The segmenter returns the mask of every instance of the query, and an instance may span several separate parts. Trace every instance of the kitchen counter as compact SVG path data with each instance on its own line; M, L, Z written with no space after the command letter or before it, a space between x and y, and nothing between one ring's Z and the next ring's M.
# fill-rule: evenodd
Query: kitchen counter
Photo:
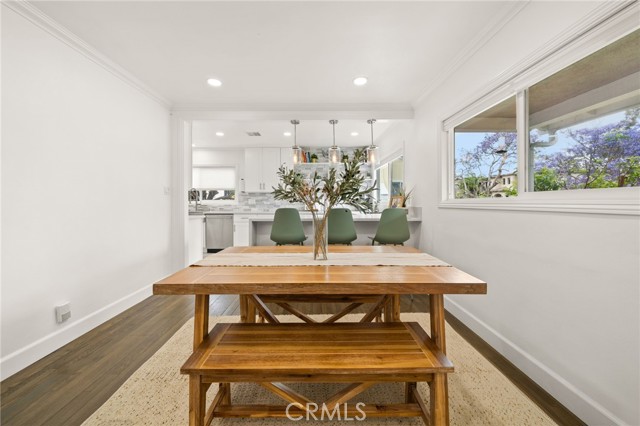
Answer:
M245 212L234 214L234 245L239 246L262 245L271 245L274 243L270 239L270 235L274 214L273 212ZM358 237L353 245L368 245L372 243L369 237L374 237L380 218L380 213L374 214L366 214L354 212L353 217ZM419 246L421 219L421 209L417 208L413 208L409 210L410 215L408 218L411 237L406 245L417 247ZM301 211L300 214L304 227L305 233L309 238L304 244L311 244L311 239L313 234L312 219L311 213L307 211Z
M370 214L354 213L352 214L354 222L379 222L381 214L380 213L374 214ZM252 213L250 214L246 214L251 221L258 222L273 222L273 213L265 214L256 214ZM308 212L300 212L300 217L303 222L310 221L312 220L312 215ZM421 222L421 218L414 216L407 218L409 222Z
M255 208L243 206L235 206L222 210L189 212L189 220L193 225L192 229L196 229L196 223L203 222L208 215L233 215L233 245L238 246L263 245L270 245L274 243L269 239L274 216L275 208ZM365 214L358 212L352 212L358 237L353 245L368 245L371 241L368 237L374 237L380 219L381 213ZM419 243L422 214L420 207L409 207L408 216L411 238L405 245L418 247ZM310 239L313 234L312 223L312 214L308 211L299 211L306 234ZM204 238L195 235L195 230L191 239L200 240ZM305 244L312 244L309 238ZM194 252L198 251L194 245ZM198 241L198 245L203 244Z

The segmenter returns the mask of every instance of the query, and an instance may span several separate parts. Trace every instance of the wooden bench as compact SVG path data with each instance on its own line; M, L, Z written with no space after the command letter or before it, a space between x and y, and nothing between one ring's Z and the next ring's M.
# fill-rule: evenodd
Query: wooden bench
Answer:
M334 409L352 419L356 416L379 417L422 417L426 424L443 425L448 423L445 397L437 390L443 388L447 373L453 372L453 365L438 349L420 326L416 323L385 323L286 324L217 324L207 337L182 367L181 373L189 375L189 405L190 425L208 425L214 417L268 417L305 416L320 406L335 414ZM404 403L381 405L374 402L359 408L354 403L344 404L366 389L378 382L405 382ZM231 382L251 382L259 384L286 401L290 405L231 405ZM345 388L318 405L286 386L286 383L350 383ZM416 382L430 382L430 409L427 408L416 387ZM205 406L206 392L212 383L220 383L218 392L208 410Z

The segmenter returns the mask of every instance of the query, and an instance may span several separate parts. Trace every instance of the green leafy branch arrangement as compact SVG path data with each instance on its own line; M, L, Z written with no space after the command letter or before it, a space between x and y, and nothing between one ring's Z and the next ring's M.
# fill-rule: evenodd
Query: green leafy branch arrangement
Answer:
M312 214L314 223L315 241L322 241L324 237L324 230L326 226L329 211L334 206L340 204L349 205L364 213L371 212L373 208L373 200L371 194L375 190L376 183L370 186L366 184L367 180L361 171L361 166L366 160L366 155L364 149L357 149L353 154L350 159L344 162L344 170L338 174L335 168L331 168L327 176L321 178L315 171L311 179L306 179L299 173L292 169L281 166L278 171L280 181L277 187L272 188L275 200L285 200L291 203L302 203ZM314 243L314 258L315 256L318 245ZM326 250L326 244L323 244L324 248Z
M302 203L310 211L322 210L327 211L337 204L351 205L361 212L370 212L373 207L371 194L375 188L375 182L371 187L366 187L366 180L360 169L366 158L364 150L360 149L355 151L350 160L346 161L344 170L338 174L335 168L331 168L327 177L320 177L316 171L310 179L306 179L299 173L292 169L281 166L278 171L280 181L277 187L273 188L273 193L275 200L284 200L294 203Z

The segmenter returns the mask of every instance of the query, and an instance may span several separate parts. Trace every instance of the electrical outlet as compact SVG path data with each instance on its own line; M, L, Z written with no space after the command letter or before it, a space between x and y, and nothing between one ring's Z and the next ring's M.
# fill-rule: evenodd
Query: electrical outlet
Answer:
M67 320L71 317L71 311L70 304L71 303L67 302L63 304L56 306L55 309L56 319L57 323L61 323Z

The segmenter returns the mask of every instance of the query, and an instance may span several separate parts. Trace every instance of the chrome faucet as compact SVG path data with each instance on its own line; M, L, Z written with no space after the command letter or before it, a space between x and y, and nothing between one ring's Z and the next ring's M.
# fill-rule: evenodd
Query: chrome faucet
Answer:
M199 194L197 189L195 188L191 188L189 191L189 203L191 203L192 198L195 202L195 209L197 212L199 205Z

